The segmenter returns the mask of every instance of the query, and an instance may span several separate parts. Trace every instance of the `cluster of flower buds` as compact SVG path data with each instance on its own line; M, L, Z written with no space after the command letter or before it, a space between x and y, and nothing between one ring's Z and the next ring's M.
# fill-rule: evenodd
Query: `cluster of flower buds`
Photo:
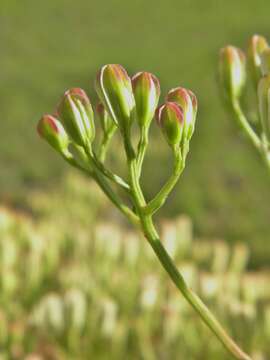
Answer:
M166 103L159 107L160 87L158 79L152 74L147 72L140 72L130 78L124 68L119 65L114 64L103 66L97 75L95 87L100 100L96 108L96 113L104 133L108 133L117 127L123 136L130 136L130 129L135 120L142 131L148 130L155 113L158 122L169 144L174 147L180 146L185 141L189 141L193 133L197 109L197 101L195 95L190 91L180 87L170 91L167 96ZM57 151L64 153L70 142L85 149L91 147L95 136L94 113L87 94L81 89L74 88L65 92L58 106L56 116L46 115L38 123L39 134L49 142Z
M195 122L197 110L197 100L194 94L189 90L180 87L170 90L167 96L166 103L160 106L156 111L156 117L158 122L161 127L168 142L172 147L179 146L183 143L181 142L189 141L194 131Z
M270 48L266 39L263 36L255 35L250 39L247 51L247 56L244 53L242 50L232 46L228 46L220 50L220 78L227 97L232 104L238 102L246 84L246 75L250 75L253 84L257 93L257 97L260 121L263 133L270 143ZM246 64L246 57L247 57L247 67Z
M68 151L68 145L72 142L84 148L90 147L95 136L94 117L91 104L85 92L81 89L77 88L73 88L65 92L65 93L58 105L56 113L54 116L50 115L44 115L40 120L37 127L39 135L43 138L61 154L66 155Z

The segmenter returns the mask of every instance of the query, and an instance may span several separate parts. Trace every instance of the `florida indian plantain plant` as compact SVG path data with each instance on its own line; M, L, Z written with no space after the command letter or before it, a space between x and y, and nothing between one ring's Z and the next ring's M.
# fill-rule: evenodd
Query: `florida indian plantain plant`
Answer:
M95 87L100 100L96 113L103 131L103 138L100 146L96 150L93 141L95 136L94 113L90 102L86 94L82 89L74 88L66 92L60 101L55 115L44 115L38 123L38 133L70 164L93 178L106 195L125 216L141 230L157 256L160 262L174 283L186 299L216 336L236 359L250 359L227 334L219 323L195 293L189 288L175 265L163 246L153 222L153 216L161 207L176 184L184 168L190 142L194 129L197 110L197 100L195 95L189 90L180 87L173 89L168 93L165 104L158 107L160 92L159 80L152 74L145 72L138 73L131 80L123 66L113 64L103 66L97 75ZM174 163L172 174L162 188L151 201L147 202L140 184L140 179L144 157L148 144L148 137L150 125L154 115L172 152ZM110 140L116 131L120 133L123 143L128 171L128 177L127 181L111 171L104 163ZM133 207L126 205L111 185L116 185L123 189L131 200ZM140 138L135 148L131 129L135 121L140 129Z

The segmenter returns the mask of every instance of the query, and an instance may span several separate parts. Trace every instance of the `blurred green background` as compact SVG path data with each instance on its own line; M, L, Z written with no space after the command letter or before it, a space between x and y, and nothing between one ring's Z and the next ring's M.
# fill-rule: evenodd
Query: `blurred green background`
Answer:
M55 187L66 174L67 166L36 136L35 127L37 121L43 113L53 111L60 96L68 88L77 86L86 89L94 103L96 98L93 88L95 73L104 63L119 63L125 66L131 75L140 70L151 71L159 77L164 97L169 88L179 85L191 88L199 98L199 111L196 131L191 146L187 167L178 185L161 215L171 216L180 212L190 215L194 221L196 234L204 236L226 237L227 241L243 240L250 243L254 252L251 265L267 264L270 254L269 239L270 193L268 189L269 180L267 172L258 156L238 132L232 120L225 112L219 97L216 79L218 50L229 42L241 47L246 47L248 38L254 33L270 36L269 17L270 4L264 1L190 1L178 0L165 2L147 1L77 1L59 0L39 2L28 0L22 2L1 0L0 31L1 54L0 58L1 102L0 183L1 199L23 207L23 198L30 188L44 186ZM157 131L155 141L146 163L144 181L146 192L149 196L158 189L169 173L169 150L164 147L162 151L155 151L164 141Z
M260 360L269 357L270 311L268 294L269 274L266 268L270 259L269 228L270 207L269 176L261 160L224 110L217 85L218 50L227 43L246 48L248 39L255 32L270 38L270 4L264 0L226 1L219 0L123 1L58 0L36 1L0 0L0 140L0 197L2 205L16 210L16 215L0 208L0 290L0 359L32 359L24 356L34 350L43 355L34 359L75 359L106 358L106 346L111 351L113 359L175 359L182 350L183 359L227 359L227 355L198 322L192 312L177 309L175 318L186 317L191 329L180 324L164 329L167 311L174 298L162 272L156 274L158 264L151 259L130 264L121 250L113 256L96 234L96 223L110 220L121 228L117 231L125 237L126 225L100 194L96 195L95 187L69 168L36 134L36 124L43 113L53 112L60 96L70 87L82 87L87 91L93 103L97 100L93 85L97 70L105 63L121 63L131 74L143 70L152 72L160 79L163 99L169 89L180 85L192 89L199 99L199 112L186 169L169 200L158 216L159 222L185 213L192 221L196 241L187 253L179 254L179 266L185 268L186 262L194 275L192 283L238 340ZM153 121L151 143L144 167L143 184L148 199L156 192L171 172L170 151ZM144 277L150 275L161 279L159 301L145 312L137 303ZM78 313L84 309L84 322L75 323L75 329L58 316L66 311L66 295L70 290ZM118 148L114 142L108 160L123 169ZM102 333L102 323L108 318L118 329L112 334ZM132 279L127 294L121 293L130 275ZM227 243L220 246L216 240L221 238ZM147 259L147 250L142 248L143 258ZM205 237L207 246L199 248ZM110 283L111 269L115 279ZM187 231L188 238L192 238L192 231ZM50 344L57 344L50 353ZM114 231L110 226L107 234Z

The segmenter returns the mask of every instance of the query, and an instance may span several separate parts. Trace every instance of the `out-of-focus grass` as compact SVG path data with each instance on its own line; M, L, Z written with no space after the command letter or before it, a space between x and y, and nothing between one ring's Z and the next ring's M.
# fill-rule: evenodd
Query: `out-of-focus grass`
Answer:
M218 96L216 81L217 56L219 48L228 43L244 46L249 36L255 32L270 36L269 19L270 4L263 0L231 1L212 0L202 1L173 0L169 2L112 0L107 2L80 0L76 1L56 0L41 1L28 0L24 1L2 0L0 7L0 42L1 46L0 65L0 117L0 164L0 188L2 198L23 205L22 200L30 186L48 185L56 188L67 169L48 147L39 141L35 133L35 124L43 112L52 112L59 97L66 88L77 86L84 87L95 101L93 82L96 70L104 63L121 63L132 73L144 69L155 73L161 80L163 94L171 87L182 85L193 89L199 98L200 107L197 125L186 170L179 184L161 215L182 212L188 213L194 220L196 232L203 235L225 236L230 243L240 239L251 244L252 248L254 265L266 263L269 253L268 239L269 227L269 179L261 161L239 134L230 119L226 118ZM157 132L145 169L144 184L149 197L159 187L169 173L169 150L159 144L164 141Z
M108 206L99 192L92 192L81 178L69 177L59 191L54 191L49 198L46 193L35 191L28 198L37 217L35 223L27 216L0 208L0 360L43 359L61 360L72 359L142 359L146 360L163 359L211 359L228 360L228 354L204 325L168 279L145 240L130 229L124 228L116 218L113 225L110 221L98 221L98 211L107 211L108 216L114 217L115 210ZM224 242L193 238L191 220L182 216L172 221L163 221L160 227L165 246L188 282L212 309L237 341L257 360L269 358L270 314L270 302L269 271L248 272L246 268L250 249L244 244L238 243L231 247ZM94 204L89 212L89 202Z

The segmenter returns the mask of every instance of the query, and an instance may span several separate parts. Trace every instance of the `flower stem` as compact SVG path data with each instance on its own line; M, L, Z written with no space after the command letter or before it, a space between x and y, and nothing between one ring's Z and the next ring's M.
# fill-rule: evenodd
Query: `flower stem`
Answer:
M260 139L260 138L255 132L249 124L249 123L244 113L238 100L234 100L232 104L233 110L239 124L241 128L242 128L249 138L254 146L262 157L269 171L270 171L270 155L268 147L268 144L264 143L263 139Z
M104 163L106 158L107 151L111 140L115 132L116 128L114 125L110 130L105 133L104 133L100 146L98 154L99 159L101 163Z
M150 215L150 217L141 218L142 227L143 227L144 234L157 256L162 265L176 286L185 298L199 315L204 322L215 335L234 358L241 360L251 360L250 356L243 352L239 347L229 336L214 316L202 301L186 284L183 277L176 267L172 260L160 241Z
M174 161L175 159L174 169L172 174L168 180L154 198L149 202L145 208L145 213L148 214L153 214L161 208L161 207L165 202L170 193L173 189L177 182L183 170L185 165L184 160L185 160L181 155L180 151L179 151L175 154Z
M149 128L147 127L143 127L141 130L141 137L138 146L137 165L137 170L139 179L141 174L143 162L145 155L148 143L148 136Z
M97 168L92 170L87 169L80 165L71 157L67 155L63 157L69 164L78 169L96 181L96 182L104 193L111 201L130 222L136 226L139 226L140 224L138 216L132 211L129 207L122 203L121 199L118 196L111 188L107 182L104 177L100 176L99 172Z
M232 106L237 119L240 126L245 132L255 147L256 149L260 151L261 145L261 141L259 137L252 128L246 118L241 108L240 104L238 100L236 100L232 102Z
M140 221L142 230L146 238L153 249L163 267L166 271L176 286L185 298L199 315L204 322L215 335L234 358L240 360L251 360L251 358L239 348L237 344L232 340L214 316L195 293L190 289L185 282L183 277L176 267L172 260L160 241L159 237L152 220L152 215L146 215L144 209L146 204L139 182L139 178L136 165L136 159L132 156L132 151L130 151L130 144L126 143L126 147L127 159L128 163L130 180L131 192L133 199Z

